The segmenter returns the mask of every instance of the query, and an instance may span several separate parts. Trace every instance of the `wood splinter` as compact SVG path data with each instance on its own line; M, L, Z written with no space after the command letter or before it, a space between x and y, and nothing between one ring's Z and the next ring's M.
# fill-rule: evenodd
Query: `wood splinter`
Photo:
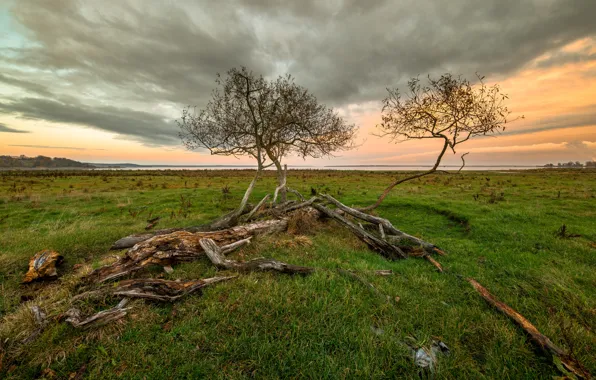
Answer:
M557 367L564 373L563 369L581 379L591 379L591 374L578 362L562 349L554 344L550 339L538 331L534 325L519 313L504 303L500 301L478 282L472 278L466 279L482 297L491 305L510 318L517 324L524 329L534 343L544 350L552 354L554 359L557 358L560 362L563 368Z
M252 271L277 271L282 273L306 275L314 272L314 268L298 266L289 264L272 259L264 258L256 259L246 262L240 262L233 260L226 259L224 255L250 242L250 238L244 239L220 248L212 239L200 239L200 244L208 257L215 266L222 269L230 269L247 272Z

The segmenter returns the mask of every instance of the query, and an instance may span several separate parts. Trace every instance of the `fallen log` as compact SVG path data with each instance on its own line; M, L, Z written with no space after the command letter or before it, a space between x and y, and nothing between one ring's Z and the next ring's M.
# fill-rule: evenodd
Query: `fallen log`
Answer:
M542 349L553 355L553 359L557 359L564 368L557 366L560 370L564 370L582 379L590 379L591 375L580 363L569 355L564 350L557 346L547 337L538 331L534 325L519 313L504 303L500 301L478 282L472 278L468 278L467 280L481 296L491 305L510 318L517 324L524 329L534 343Z
M307 275L314 272L314 268L292 265L272 259L262 258L251 260L247 262L241 262L224 258L224 253L229 252L241 246L249 243L250 239L244 239L237 242L220 248L213 239L200 239L200 243L208 257L215 266L222 269L230 269L243 272L260 271L277 271L282 273Z
M206 238L212 239L218 243L223 245L257 235L269 234L286 230L288 223L287 218L262 221L218 231L199 232L193 233L185 231L179 231L164 235L158 235L140 243L129 249L125 256L114 264L97 269L88 276L87 280L91 282L103 282L127 275L151 265L170 266L180 262L194 261L203 255L204 251L200 244L200 240Z
M137 244L157 236L165 235L177 232L187 232L191 233L215 231L233 227L237 221L238 217L250 211L251 204L246 204L246 206L242 213L238 215L237 210L228 213L216 219L209 223L201 225L182 228L170 228L158 230L148 233L133 234L122 238L115 242L110 248L110 250L120 250L130 248Z
M105 325L126 316L127 312L130 308L124 307L129 303L129 298L125 298L120 301L118 305L110 309L101 311L93 315L86 318L82 318L80 309L73 308L68 310L64 315L66 321L76 328L88 329Z
M351 230L354 234L371 248L390 260L403 259L407 258L407 255L398 247L369 233L336 212L322 205L314 203L311 206L323 214L343 224Z

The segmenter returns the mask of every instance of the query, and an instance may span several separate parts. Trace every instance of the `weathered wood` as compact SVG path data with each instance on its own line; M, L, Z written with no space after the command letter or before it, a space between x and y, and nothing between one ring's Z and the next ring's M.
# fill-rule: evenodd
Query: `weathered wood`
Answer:
M219 282L225 281L237 277L235 276L226 276L224 277L216 277L204 279L188 281L176 281L156 279L133 279L121 281L116 288L109 290L112 295L119 296L123 296L129 298L140 298L165 302L172 302L177 300L206 286Z
M158 230L147 233L135 234L124 237L115 242L110 248L110 250L121 250L130 248L142 242L157 236L166 235L176 232L187 232L191 233L204 232L208 232L220 230L227 228L233 219L238 217L234 216L237 210L234 210L216 219L209 223L201 225L182 228L170 228ZM247 203L241 215L253 207Z
M180 231L165 235L155 236L132 247L121 260L111 265L100 268L91 273L87 278L90 282L102 282L119 278L151 265L167 266L181 262L194 261L203 255L204 251L199 242L205 238L213 239L219 244L224 245L253 236L285 231L288 224L287 218L254 222L250 224L238 226L225 230L193 233L184 231Z
M420 246L428 252L435 253L444 253L439 248L434 245L395 228L389 220L379 217L374 216L356 209L347 206L328 194L322 194L321 197L335 205L337 208L354 217L368 222L373 224L377 224L383 228L383 231L386 235L385 239L394 244L398 244L399 240L406 240L413 244Z
M282 273L306 275L314 272L314 268L292 265L272 259L261 258L245 262L241 262L224 258L223 252L231 252L230 246L234 246L234 249L241 246L237 243L220 248L213 240L208 238L200 240L200 243L208 257L215 266L222 269L230 269L243 272L258 271L277 271ZM249 243L247 238L242 245Z
M534 343L544 350L548 352L559 359L565 370L572 373L579 378L590 379L592 375L582 365L569 355L564 350L557 346L547 337L538 331L538 330L533 324L520 314L509 306L499 300L473 278L466 279L482 297L491 305L510 318L517 324L524 329Z
M27 283L40 280L49 280L58 278L56 266L62 262L63 258L59 253L49 250L45 250L37 253L30 259L28 272L25 275L22 282Z
M345 218L334 211L326 207L316 203L311 206L323 214L340 222L350 229L357 237L363 241L372 249L378 252L385 257L391 260L402 259L407 258L407 255L398 247L382 239L376 237Z
M287 173L287 165L284 165L284 166L283 170L280 170L280 168L278 164L275 165L278 167L278 176L279 186L275 189L273 198L272 203L276 203L278 196L281 191L281 202L285 202L286 200L286 195Z
M91 316L85 318L81 316L81 311L75 308L69 309L64 315L66 318L66 322L69 322L73 326L77 328L88 329L105 325L122 318L126 316L128 308L124 307L129 303L129 298L125 298L120 301L118 305L110 309L101 311Z
M264 203L269 199L271 195L269 194L267 194L249 213L246 218L246 220L250 221L257 212L260 211Z

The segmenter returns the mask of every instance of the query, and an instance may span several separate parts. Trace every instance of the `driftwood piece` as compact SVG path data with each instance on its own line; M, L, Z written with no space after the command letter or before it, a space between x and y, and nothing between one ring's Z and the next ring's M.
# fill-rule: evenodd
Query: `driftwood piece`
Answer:
M398 247L369 233L352 222L340 215L335 211L316 203L312 204L313 207L323 214L338 221L348 227L357 237L363 241L372 249L378 252L385 257L391 260L402 259L407 258L407 255Z
M408 234L395 228L389 220L371 215L347 206L330 195L323 194L321 197L335 205L338 208L348 214L356 218L366 221L370 223L379 225L381 235L388 235L382 238L389 241L393 244L397 244L401 240L406 240L413 244L421 246L426 252L443 254L444 252L434 245L418 238Z
M208 238L224 245L253 236L278 232L286 230L288 224L287 219L280 219L261 221L224 230L192 233L184 231L180 231L165 235L156 236L140 243L131 248L122 259L112 265L99 268L90 274L87 279L93 282L102 282L122 277L148 266L153 265L166 266L181 262L193 261L205 254L199 242L201 239Z
M239 262L234 260L226 259L223 252L230 252L230 251L248 243L249 239L234 243L220 248L213 240L208 238L200 240L200 243L208 257L215 266L222 269L230 269L244 272L257 271L277 271L282 273L307 275L314 272L314 268L292 265L272 259L262 258L253 260L246 262Z
M68 310L64 315L66 318L66 322L68 322L76 328L88 329L105 325L126 316L127 312L130 308L124 307L129 303L129 298L125 298L120 301L118 305L110 309L101 311L93 315L86 318L82 318L80 309L73 308Z
M129 298L139 298L148 299L156 301L171 302L178 300L178 299L209 285L234 278L237 276L226 276L224 277L216 277L198 280L186 281L176 281L156 279L134 279L121 281L115 289L111 290L111 294L118 296L123 296Z
M580 378L587 379L591 379L591 374L582 365L569 355L564 350L557 346L547 337L538 331L534 325L519 313L504 303L500 301L485 288L474 279L468 278L467 280L482 297L491 305L510 318L517 324L524 329L534 343L544 350L548 352L558 359L566 371L571 373Z
M45 250L37 253L30 259L28 272L25 275L22 282L25 283L29 283L33 281L55 279L58 277L56 266L62 262L63 258L59 253L49 250Z

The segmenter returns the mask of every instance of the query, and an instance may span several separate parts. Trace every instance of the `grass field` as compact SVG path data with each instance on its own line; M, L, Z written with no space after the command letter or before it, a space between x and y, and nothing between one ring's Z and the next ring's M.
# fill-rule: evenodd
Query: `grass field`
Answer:
M401 229L442 247L449 255L437 258L446 269L441 275L426 261L414 258L390 263L369 249L347 231L330 221L303 238L287 234L261 238L246 248L230 255L235 258L271 257L291 263L322 268L308 278L269 273L251 273L214 286L169 305L134 300L132 312L120 323L85 333L54 319L37 339L17 351L13 344L35 328L28 306L39 303L57 316L70 305L54 301L68 298L77 285L75 263L95 268L110 260L109 246L122 236L143 231L149 217L162 216L157 228L198 225L235 207L253 173L247 170L229 171L176 171L0 172L0 359L0 378L66 378L78 372L86 378L300 378L419 378L408 345L425 347L438 337L450 347L451 355L439 357L435 378L549 378L559 373L548 356L536 350L519 327L487 305L464 279L471 275L503 301L521 313L556 344L572 352L593 374L596 368L596 170L562 170L439 174L397 187L376 212ZM312 189L330 194L349 205L368 205L398 173L290 170L288 184L307 195ZM42 284L20 285L30 257L41 249L54 249L66 257L57 282ZM170 279L194 279L214 276L217 270L206 260L176 266L170 275L156 268L142 274ZM353 269L383 293L400 299L395 305L378 298L360 283L337 273L336 268ZM252 198L253 203L275 187L273 173L267 173ZM560 238L555 233L563 224L579 238ZM118 300L106 299L93 306L98 310L114 306ZM394 276L374 276L376 269L393 269Z

